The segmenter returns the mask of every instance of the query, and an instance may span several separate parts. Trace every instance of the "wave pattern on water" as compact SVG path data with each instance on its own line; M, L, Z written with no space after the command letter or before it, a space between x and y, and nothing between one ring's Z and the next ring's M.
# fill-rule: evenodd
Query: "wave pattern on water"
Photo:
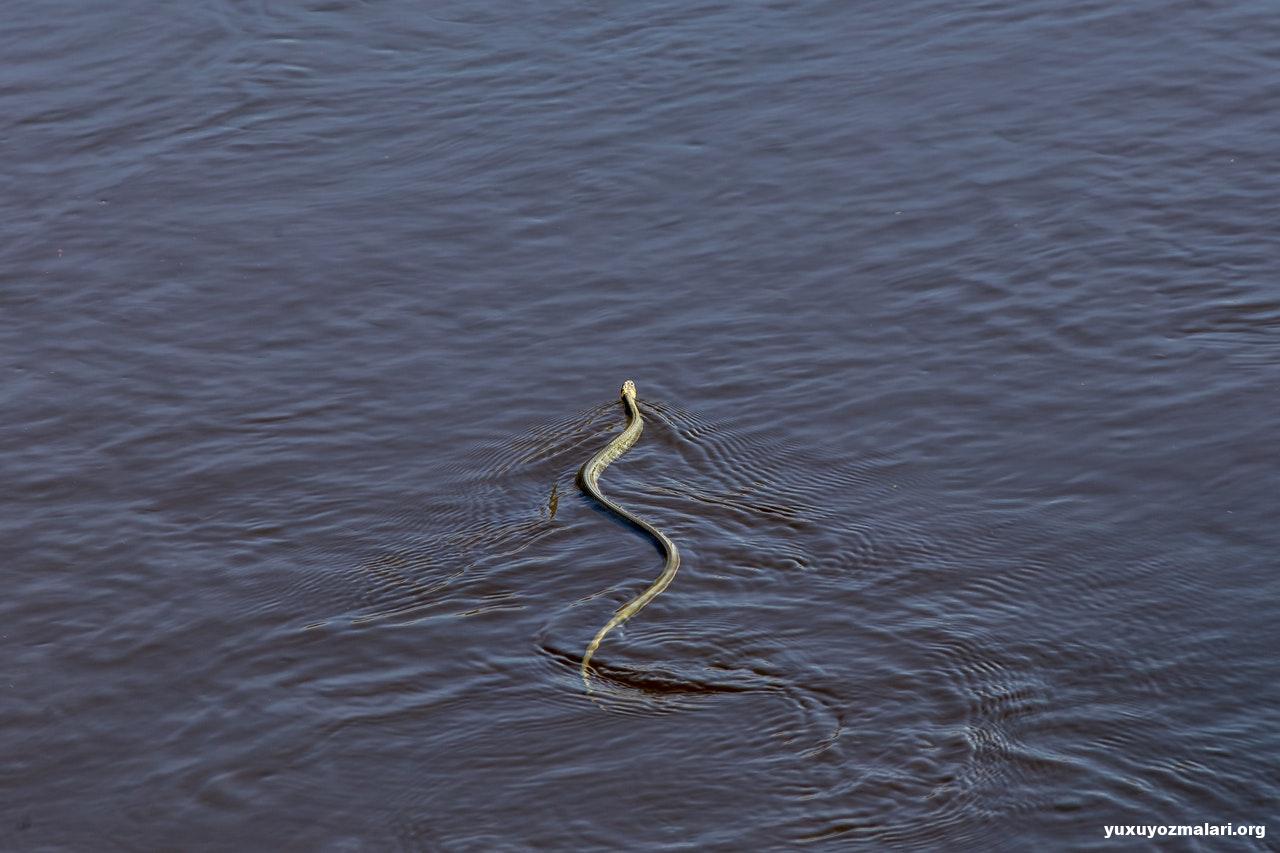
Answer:
M12 5L0 34L0 411L0 548L6 563L0 642L8 666L0 712L0 847L17 850L119 847L265 849L1034 849L1098 847L1103 824L1263 822L1274 812L1279 629L1275 623L1280 349L1276 285L1280 55L1272 5L1262 0L875 4L645 0L613 5L221 0L49 3ZM583 695L575 663L604 619L659 572L654 546L578 492L575 469L623 425L615 388L636 379L648 418L643 440L606 472L606 490L672 535L685 559L675 583L601 648L599 701Z

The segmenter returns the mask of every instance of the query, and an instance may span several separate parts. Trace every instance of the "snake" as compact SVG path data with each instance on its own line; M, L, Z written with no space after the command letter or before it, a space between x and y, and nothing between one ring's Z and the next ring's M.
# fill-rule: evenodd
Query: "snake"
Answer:
M649 535L654 540L665 555L665 563L662 573L648 588L621 606L592 639L582 658L581 675L585 688L590 692L591 659L607 634L640 611L667 588L676 575L680 565L680 554L672 540L650 523L635 515L606 496L600 489L599 480L605 469L620 457L638 441L643 429L643 418L638 407L636 385L628 379L621 388L621 398L627 410L628 422L626 428L582 465L578 473L578 486L590 497L615 515Z

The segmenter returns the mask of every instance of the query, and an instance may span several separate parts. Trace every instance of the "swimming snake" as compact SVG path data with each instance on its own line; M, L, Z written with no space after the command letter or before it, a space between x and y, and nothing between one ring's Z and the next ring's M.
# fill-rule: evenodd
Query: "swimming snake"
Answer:
M646 521L636 516L604 495L599 486L599 478L607 466L621 456L637 442L643 430L643 420L636 399L636 386L628 379L621 388L621 398L628 412L628 426L582 466L578 474L578 484L585 493L619 517L642 530L654 539L666 556L666 563L660 576L644 591L620 607L612 618L597 632L584 653L581 666L581 675L586 689L590 692L590 661L605 636L612 630L637 613L667 588L679 569L680 557L677 547L665 534Z

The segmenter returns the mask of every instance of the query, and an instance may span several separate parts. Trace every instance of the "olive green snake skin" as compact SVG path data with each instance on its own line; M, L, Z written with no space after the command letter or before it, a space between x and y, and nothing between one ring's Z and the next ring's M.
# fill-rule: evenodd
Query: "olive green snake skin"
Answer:
M581 666L581 674L586 690L591 691L590 662L605 636L612 630L637 613L667 588L679 569L680 557L677 547L666 535L646 521L636 516L604 495L599 486L599 478L607 466L617 459L636 443L642 433L643 421L636 400L636 387L630 379L621 388L621 398L627 409L629 421L626 429L588 460L578 472L578 484L585 493L619 517L644 531L656 541L665 554L666 562L661 575L644 591L620 607L612 618L597 632L584 653Z

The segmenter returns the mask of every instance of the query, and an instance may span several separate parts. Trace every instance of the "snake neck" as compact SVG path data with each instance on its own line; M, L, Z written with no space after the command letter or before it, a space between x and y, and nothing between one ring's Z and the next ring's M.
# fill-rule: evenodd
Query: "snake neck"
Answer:
M605 468L629 449L638 441L643 429L643 420L633 395L624 395L622 399L628 411L628 426L594 456L579 471L579 481L599 500L604 496L599 491L598 480Z
M631 394L624 394L622 398L625 406L628 412L628 432L633 426L636 430L636 438L638 438L640 430L643 424L643 420L638 407L633 384L630 389Z

